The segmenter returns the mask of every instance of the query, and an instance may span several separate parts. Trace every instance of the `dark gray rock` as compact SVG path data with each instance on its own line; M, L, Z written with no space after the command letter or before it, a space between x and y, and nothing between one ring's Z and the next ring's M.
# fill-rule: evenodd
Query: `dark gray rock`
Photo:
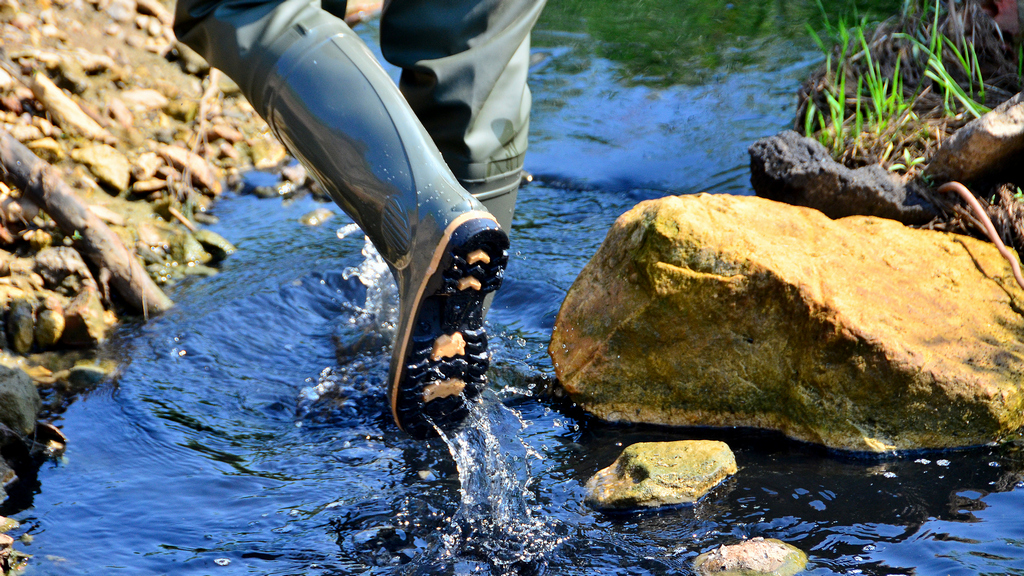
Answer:
M37 416L42 404L37 390L28 374L18 368L11 368L0 365L0 423L20 434L25 435L32 433L35 427Z
M834 219L855 215L866 215L892 219L908 224L924 224L937 215L935 208L923 198L908 189L892 175L877 164L857 169L850 169L832 159L826 148L815 140L801 136L793 131L784 131L777 135L759 140L748 149L751 159L751 183L758 196L790 204L814 208Z

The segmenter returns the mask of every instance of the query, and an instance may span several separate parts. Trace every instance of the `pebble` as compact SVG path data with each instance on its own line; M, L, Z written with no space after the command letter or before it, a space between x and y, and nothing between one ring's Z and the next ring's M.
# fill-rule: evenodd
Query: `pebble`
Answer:
M137 6L135 0L111 0L106 9L107 14L114 20L121 23L130 22L136 14Z
M168 98L158 91L153 89L135 89L121 92L119 96L122 101L132 110L138 112L147 112L162 109L167 106L169 102Z
M117 191L124 191L129 186L131 166L126 157L116 149L106 144L94 144L74 150L71 155L74 160L86 166L100 182Z
M65 154L57 141L51 137L45 137L39 139L33 140L27 143L27 147L31 150L38 156L44 160L51 163L56 163L65 158Z
M334 212L326 208L318 208L302 216L299 221L303 224L309 226L319 226L335 216Z
M731 545L724 545L712 551L699 555L694 562L695 571L701 576L754 576L759 575L782 576L791 576L804 570L807 563L807 555L797 548L779 540L758 537Z

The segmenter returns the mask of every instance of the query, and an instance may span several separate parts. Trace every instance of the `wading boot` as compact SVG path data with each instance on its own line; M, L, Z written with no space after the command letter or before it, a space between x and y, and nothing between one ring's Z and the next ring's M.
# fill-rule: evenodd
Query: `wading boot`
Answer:
M400 310L387 384L391 411L399 427L418 438L434 434L434 424L445 430L460 422L467 414L466 400L477 396L484 386L489 357L483 323L485 297L501 286L507 259L508 237L493 215L458 183L413 111L361 40L341 21L312 6L290 16L290 23L268 44L267 57L260 57L250 100L282 142L302 162L334 200L358 223L392 269L399 289Z

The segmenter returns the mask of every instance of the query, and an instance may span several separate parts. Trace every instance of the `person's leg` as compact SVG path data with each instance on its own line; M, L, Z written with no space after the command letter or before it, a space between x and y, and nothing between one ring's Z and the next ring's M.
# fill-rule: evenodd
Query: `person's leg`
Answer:
M419 437L432 433L431 421L443 427L459 422L466 415L465 397L475 396L484 385L489 359L483 327L484 298L500 286L507 260L508 237L490 213L460 186L411 108L359 38L338 18L322 10L319 3L296 0L264 4L246 0L229 0L213 4L184 0L178 5L176 31L181 39L234 79L282 142L366 233L393 270L399 288L400 308L387 389L393 415L401 428Z
M390 0L381 15L381 41L384 58L403 69L400 88L462 185L484 203L507 231L510 227L526 147L530 108L530 93L526 83L530 60L530 32L542 10L545 0L455 0L443 2L425 2L421 0Z

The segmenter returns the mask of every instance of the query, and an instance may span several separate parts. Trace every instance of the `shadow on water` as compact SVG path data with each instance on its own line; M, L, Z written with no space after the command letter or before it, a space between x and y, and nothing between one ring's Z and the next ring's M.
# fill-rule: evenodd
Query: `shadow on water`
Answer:
M14 489L0 511L21 521L33 574L650 574L689 574L698 553L749 535L780 538L808 552L812 574L1024 574L1024 443L869 460L834 454L772 434L743 430L672 429L602 424L552 396L553 372L546 348L555 316L567 290L616 218L640 200L672 193L709 191L748 194L746 146L789 125L795 87L817 57L799 35L817 9L814 1L753 4L643 2L634 6L552 0L535 36L533 133L527 167L538 179L521 189L507 279L489 314L494 359L488 400L473 410L474 424L444 439L415 441L394 428L381 384L387 368L388 313L386 275L358 235L336 236L350 221L338 215L327 228L302 227L298 218L318 206L308 197L285 201L228 195L216 205L219 232L241 248L215 277L185 281L175 291L176 309L149 324L123 327L104 352L125 359L117 376L67 407L57 421L70 438L68 452ZM721 438L732 446L741 470L694 506L626 515L602 515L583 505L583 483L633 441ZM368 38L377 34L373 25L358 30Z

